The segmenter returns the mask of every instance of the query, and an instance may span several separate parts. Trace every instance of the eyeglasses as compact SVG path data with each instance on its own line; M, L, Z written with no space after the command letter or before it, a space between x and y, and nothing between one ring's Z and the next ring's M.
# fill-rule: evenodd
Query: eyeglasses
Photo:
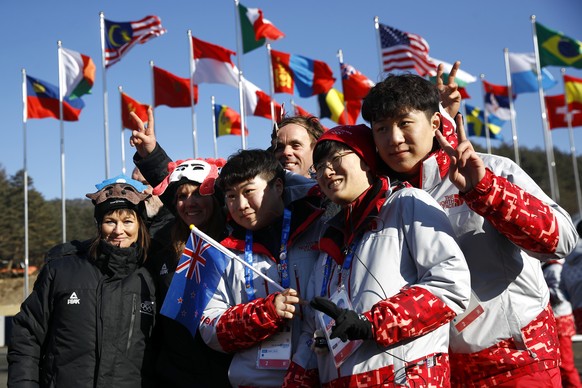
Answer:
M320 163L316 165L312 165L310 168L310 173L316 177L317 179L321 178L324 174L325 170L328 168L335 172L335 171L341 167L342 158L347 155L355 153L352 151L348 151L341 154L334 156L331 160L327 160Z

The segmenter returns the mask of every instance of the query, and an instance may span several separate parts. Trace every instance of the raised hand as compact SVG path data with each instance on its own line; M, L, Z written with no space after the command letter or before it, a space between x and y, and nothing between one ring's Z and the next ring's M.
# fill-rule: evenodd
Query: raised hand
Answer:
M298 304L300 301L297 291L293 289L288 288L275 297L274 303L278 316L285 318L290 319L294 316L296 311L295 304Z
M138 125L139 130L133 130L130 139L130 145L136 148L136 150L141 157L144 158L150 154L155 148L157 142L155 136L153 110L151 106L148 109L148 121L145 123L141 120L135 112L129 112Z
M451 160L449 170L449 178L454 185L458 188L460 192L465 193L470 191L482 180L486 173L485 166L481 158L477 154L474 149L471 142L467 140L464 129L463 120L461 115L456 115L457 133L459 143L456 149L453 148L439 130L435 131L436 137L442 149L447 153Z
M353 310L346 309L338 307L334 302L326 298L320 297L315 297L310 303L310 307L322 312L335 320L335 324L331 333L330 338L340 338L341 341L345 342L349 340L365 339L369 339L373 338L372 324L366 317L357 313Z
M437 88L439 92L441 103L443 107L451 117L455 117L459 110L461 101L461 94L458 89L458 85L455 81L456 75L461 63L460 61L456 61L453 65L449 73L447 84L445 85L443 80L444 66L442 63L437 66Z

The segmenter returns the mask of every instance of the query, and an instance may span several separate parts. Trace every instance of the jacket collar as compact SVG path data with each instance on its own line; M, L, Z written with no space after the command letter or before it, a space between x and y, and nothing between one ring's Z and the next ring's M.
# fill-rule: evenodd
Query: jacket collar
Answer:
M329 255L339 264L343 263L349 245L359 236L374 226L373 220L378 214L391 190L389 190L390 180L386 177L378 177L370 187L350 204L342 208L342 210L328 221L328 227L324 233L318 248Z

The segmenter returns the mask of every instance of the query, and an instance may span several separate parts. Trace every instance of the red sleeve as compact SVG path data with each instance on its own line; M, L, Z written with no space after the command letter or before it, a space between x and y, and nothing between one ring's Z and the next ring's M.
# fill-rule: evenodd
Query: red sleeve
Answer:
M473 190L463 195L464 200L471 209L489 221L496 229L519 247L538 253L554 253L557 247L559 238L559 230L557 220L550 206L540 200L504 178L496 175L490 170L486 168L486 175Z
M307 370L302 367L298 364L294 362L292 362L288 369L286 374L284 380L282 387L287 388L307 388L316 387L320 386L319 378L318 369L311 369Z
M388 346L407 339L421 336L447 323L457 315L443 302L443 301L427 290L421 287L408 287L403 289L397 294L374 305L370 311L364 314L372 323L375 341L382 346Z
M239 350L248 348L267 338L278 331L282 326L285 321L285 319L278 316L274 305L274 299L280 293L275 293L263 298L258 298L249 303L239 304L228 309L223 313L217 323L216 332L219 343L225 352L235 352Z

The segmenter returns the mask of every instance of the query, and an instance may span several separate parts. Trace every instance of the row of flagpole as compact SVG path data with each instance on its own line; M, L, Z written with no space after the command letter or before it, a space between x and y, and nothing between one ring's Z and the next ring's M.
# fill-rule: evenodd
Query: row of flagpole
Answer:
M551 135L549 131L543 91L541 66L539 57L536 31L535 16L531 16L539 96L542 113L543 132L550 180L550 186L553 200L559 201L559 195ZM58 45L59 73L59 113L61 141L61 177L62 239L66 242L65 176L64 123L63 99L67 97L64 91L64 84L61 41ZM245 118L247 111L245 107L245 87L249 82L244 79L242 67L242 55L240 47L242 43L242 27L239 15L240 9L238 0L234 0L235 6L235 17L237 37L237 65L236 72L239 97L241 128L241 148L246 149ZM100 12L100 19L103 89L103 101L105 152L105 174L108 179L110 172L109 151L108 97L106 75L108 66L106 36L106 23L113 23L105 20L103 12ZM193 148L194 157L198 157L195 100L193 89L195 85L194 75L195 71L194 64L195 53L194 40L190 30L188 30L190 83ZM504 48L506 73L509 93L515 160L519 165L519 154L513 104L513 96L508 61L508 50ZM272 96L277 92L273 67L271 45L266 45L268 61L270 89L270 100L271 120L275 124L275 102ZM379 57L380 71L384 71L386 63L381 56L383 45L379 28L394 30L396 29L379 24L379 17L374 17L374 24L377 34L377 41ZM338 120L349 121L348 101L343 90L342 103L344 108ZM26 91L27 77L23 68L23 92L25 108L25 115L23 122L25 142L26 142ZM124 125L122 124L121 136L122 162L122 170L125 174L125 150ZM487 109L484 109L485 132L487 139L487 151L490 152L489 130ZM340 66L340 73L344 70L343 53L340 48L337 54ZM578 205L582 212L582 203L578 179L577 184ZM217 123L214 123L214 152L217 157L216 131ZM28 221L27 204L25 195L25 225ZM411 37L419 38L421 45L426 43L422 38L412 34L407 34ZM156 36L165 32L160 23ZM26 143L24 148L24 166L26 175ZM572 133L571 138L571 147L575 161ZM116 62L121 58L124 52L118 52ZM214 102L212 102L213 119L214 121ZM428 45L426 45L426 55L428 59ZM28 231L24 233L26 241ZM28 256L28 247L24 256ZM413 66L418 72L423 71ZM118 86L121 95L122 87ZM145 43L145 39L138 43ZM153 61L151 63L153 73ZM331 85L329 91L334 88Z

